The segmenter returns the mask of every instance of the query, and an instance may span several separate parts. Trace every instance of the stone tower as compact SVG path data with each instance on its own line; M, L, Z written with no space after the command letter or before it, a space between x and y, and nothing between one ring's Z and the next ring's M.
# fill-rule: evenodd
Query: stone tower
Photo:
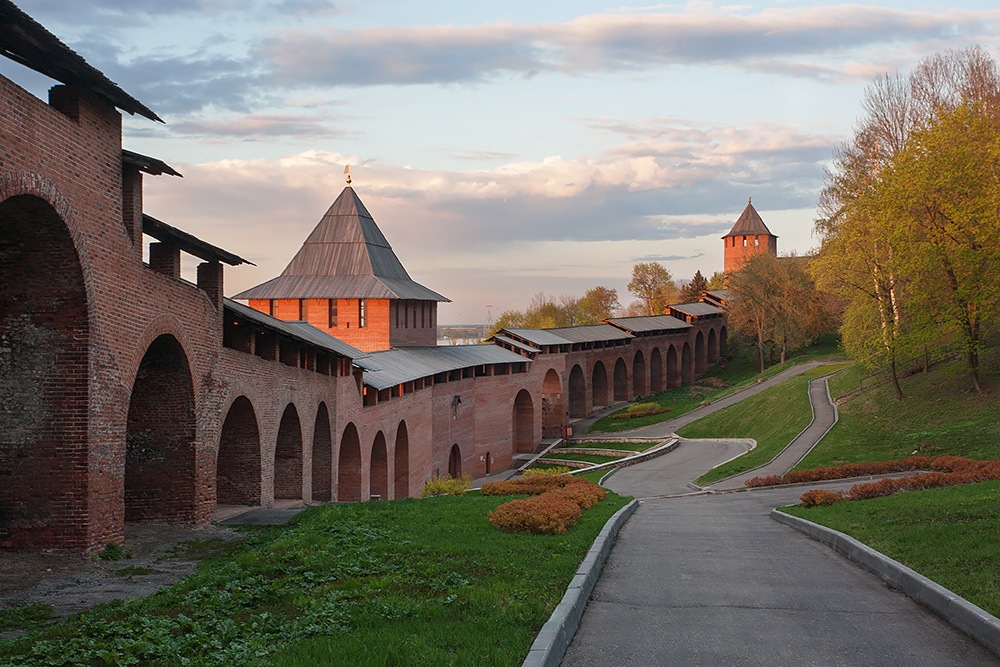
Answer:
M777 237L771 233L754 207L751 199L728 234L723 237L724 245L724 273L729 274L739 271L748 260L757 255L767 252L777 256Z

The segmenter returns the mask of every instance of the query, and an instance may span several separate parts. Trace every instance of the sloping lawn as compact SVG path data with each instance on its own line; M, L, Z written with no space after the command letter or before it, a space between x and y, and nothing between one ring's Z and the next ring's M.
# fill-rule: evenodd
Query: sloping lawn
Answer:
M196 573L146 599L106 606L0 645L0 663L62 665L141 664L171 665L464 664L517 665L523 660L537 632L561 598L582 557L608 518L628 501L610 492L605 500L584 513L579 523L562 536L502 534L487 522L487 512L510 499L475 495L326 506L306 511L288 526L256 530L232 551L204 562Z

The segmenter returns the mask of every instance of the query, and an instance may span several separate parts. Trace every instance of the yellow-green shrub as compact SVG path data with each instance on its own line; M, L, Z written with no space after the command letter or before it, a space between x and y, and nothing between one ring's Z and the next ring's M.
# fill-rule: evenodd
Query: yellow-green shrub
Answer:
M555 476L567 474L571 471L571 468L564 466L557 466L549 468L531 468L524 470L521 474L522 478L542 477L551 476Z
M422 493L422 497L442 496L449 495L461 496L465 494L472 482L472 477L469 475L464 475L458 479L451 476L434 476L433 478L425 483Z
M567 528L575 524L581 516L581 509L578 503L569 498L551 493L544 494L528 498L509 501L499 506L489 514L489 522L501 531L543 534L564 534Z
M653 402L647 402L645 403L638 403L630 406L623 411L614 415L613 419L628 419L655 415L670 412L671 408L661 406L660 404Z

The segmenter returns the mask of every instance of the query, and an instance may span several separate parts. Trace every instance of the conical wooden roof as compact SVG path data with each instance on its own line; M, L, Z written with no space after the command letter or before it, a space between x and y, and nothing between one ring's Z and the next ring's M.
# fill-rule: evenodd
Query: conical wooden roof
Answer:
M372 217L352 187L347 186L336 199L281 274L276 278L238 294L235 298L250 299L325 298L369 298L449 301L444 297L411 279Z
M764 235L777 237L771 233L752 204L752 200L749 200L746 207L728 234L722 237Z

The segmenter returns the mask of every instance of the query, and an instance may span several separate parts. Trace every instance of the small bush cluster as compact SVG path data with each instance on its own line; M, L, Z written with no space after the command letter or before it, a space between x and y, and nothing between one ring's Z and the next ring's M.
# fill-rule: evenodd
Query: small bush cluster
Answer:
M522 478L484 484L481 492L485 495L533 495L529 498L513 500L499 506L489 514L489 522L497 528L506 532L517 532L541 534L562 534L579 520L582 510L591 508L606 496L606 491L601 487L585 479L572 477L567 475Z
M934 456L912 456L897 460L878 462L869 462L849 464L798 471L793 471L781 476L774 475L754 477L744 483L750 488L805 482L826 481L845 478L923 470L939 472L958 472L979 469L988 464L996 464L1000 465L1000 461L981 461L950 455Z
M804 493L800 498L800 503L805 507L830 504L847 500L862 500L890 495L901 492L937 488L995 480L1000 480L1000 461L977 461L950 456L939 464L946 471L937 471L896 478L886 478L875 482L855 484L847 492L836 492L825 490L814 490Z
M458 478L450 476L443 476L437 475L425 483L422 493L422 497L445 496L461 496L465 494L472 482L472 478L469 474Z
M670 412L671 408L662 406L654 402L649 402L645 403L639 403L632 405L620 413L613 415L613 419L629 419L650 416Z
M531 468L527 469L522 472L522 478L544 477L551 476L556 476L568 474L571 470L571 468L564 466L556 466L549 468Z

